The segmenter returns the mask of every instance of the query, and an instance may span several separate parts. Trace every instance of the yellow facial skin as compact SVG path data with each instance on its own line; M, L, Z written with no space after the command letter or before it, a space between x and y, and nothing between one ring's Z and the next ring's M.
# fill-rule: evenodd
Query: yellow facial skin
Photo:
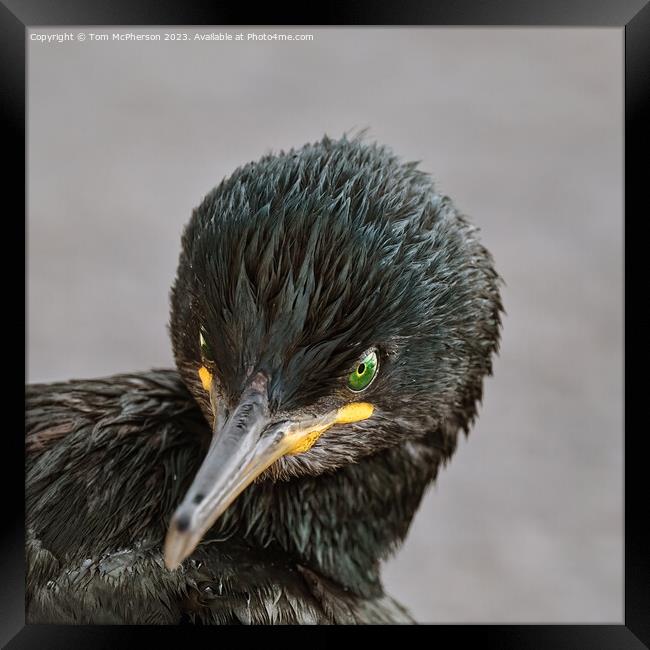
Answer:
M308 451L325 431L337 424L349 424L367 419L373 414L374 406L366 402L354 402L341 407L332 417L322 419L322 423L315 427L313 425L307 428L297 427L287 433L288 451L284 452L288 455L295 455ZM206 367L202 365L198 372L204 390L209 393L212 386L213 377Z
M374 408L372 404L365 402L358 402L349 404L341 408L327 421L315 428L311 427L304 429L299 428L287 434L287 442L291 445L286 455L294 455L308 451L325 431L337 424L347 424L356 422L367 419L372 415Z
M203 366L199 368L198 373L200 379L203 387L205 391L209 393L211 389L212 385L212 381L213 379L211 374L206 367Z
M339 409L337 413L336 418L333 424L346 424L361 421L371 417L375 407L371 404L366 402L358 402L349 404Z

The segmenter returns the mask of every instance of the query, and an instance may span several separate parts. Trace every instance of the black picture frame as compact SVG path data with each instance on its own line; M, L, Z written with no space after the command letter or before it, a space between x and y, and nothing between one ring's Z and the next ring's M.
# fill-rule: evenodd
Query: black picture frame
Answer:
M648 168L648 100L650 96L650 5L647 0L547 0L543 3L519 0L448 0L427 4L414 0L403 0L396 6L364 0L333 8L317 19L305 15L304 7L290 8L267 4L253 19L244 15L243 6L228 7L198 0L174 3L166 0L100 2L96 0L3 0L0 4L0 79L4 154L3 229L5 250L2 289L7 303L2 315L7 330L2 344L5 372L3 413L19 412L21 401L19 341L24 332L25 294L15 276L19 275L12 249L25 249L25 147L26 29L35 26L109 25L353 25L592 26L620 27L625 33L625 340L626 345L625 386L625 617L622 625L511 625L435 626L420 630L431 643L443 643L448 636L455 644L505 648L595 648L630 649L650 646L650 555L645 523L647 509L643 426L632 427L633 407L644 402L640 393L644 386L628 364L628 350L636 350L631 362L643 363L644 346L635 344L633 308L644 290L633 288L644 272L632 269L636 261L644 261L643 253L633 250L645 243L636 233L634 215L647 216L647 202L642 200ZM101 626L83 627L24 625L24 438L19 422L10 427L5 417L2 474L7 482L3 495L3 520L0 555L0 641L10 648L112 648L160 642L192 644L196 634L207 634L206 641L216 642L214 629ZM332 635L346 634L345 641L367 639L367 629L317 631L316 645L328 645ZM288 634L301 636L310 632L309 628L265 630L265 642L286 643ZM15 349L17 373L8 373L9 358ZM255 630L238 631L238 644L248 640Z

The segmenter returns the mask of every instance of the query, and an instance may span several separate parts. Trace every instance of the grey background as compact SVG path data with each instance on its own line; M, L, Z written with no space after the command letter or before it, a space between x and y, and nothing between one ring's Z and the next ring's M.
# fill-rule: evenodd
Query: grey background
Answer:
M172 364L167 332L168 290L175 272L181 228L206 192L237 166L269 152L368 126L370 138L385 142L406 159L415 159L479 226L506 282L503 342L476 427L426 496L402 550L385 566L385 586L423 622L621 622L623 617L622 279L622 29L318 29L294 30L315 35L314 42L147 43L95 42L29 45L28 379L32 382L95 376Z

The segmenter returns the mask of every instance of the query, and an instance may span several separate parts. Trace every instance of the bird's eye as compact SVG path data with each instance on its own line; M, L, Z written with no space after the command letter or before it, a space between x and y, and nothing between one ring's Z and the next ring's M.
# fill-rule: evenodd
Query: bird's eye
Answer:
M348 378L348 385L349 389L355 392L359 392L367 389L374 379L377 373L379 363L377 354L375 350L370 350L364 355Z
M204 360L209 361L213 361L212 351L211 351L210 347L206 341L205 332L204 328L200 328L199 337L200 347L202 356Z

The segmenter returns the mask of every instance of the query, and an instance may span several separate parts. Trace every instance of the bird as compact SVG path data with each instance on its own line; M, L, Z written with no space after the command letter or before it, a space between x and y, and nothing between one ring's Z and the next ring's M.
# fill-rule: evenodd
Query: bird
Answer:
M103 377L26 385L26 610L28 623L103 624L340 624L414 623L411 613L383 589L381 565L404 541L424 494L475 421L499 346L502 326L501 278L475 227L416 162L403 161L389 146L346 134L267 154L236 169L204 196L183 230L177 272L170 294L169 329L175 367Z

